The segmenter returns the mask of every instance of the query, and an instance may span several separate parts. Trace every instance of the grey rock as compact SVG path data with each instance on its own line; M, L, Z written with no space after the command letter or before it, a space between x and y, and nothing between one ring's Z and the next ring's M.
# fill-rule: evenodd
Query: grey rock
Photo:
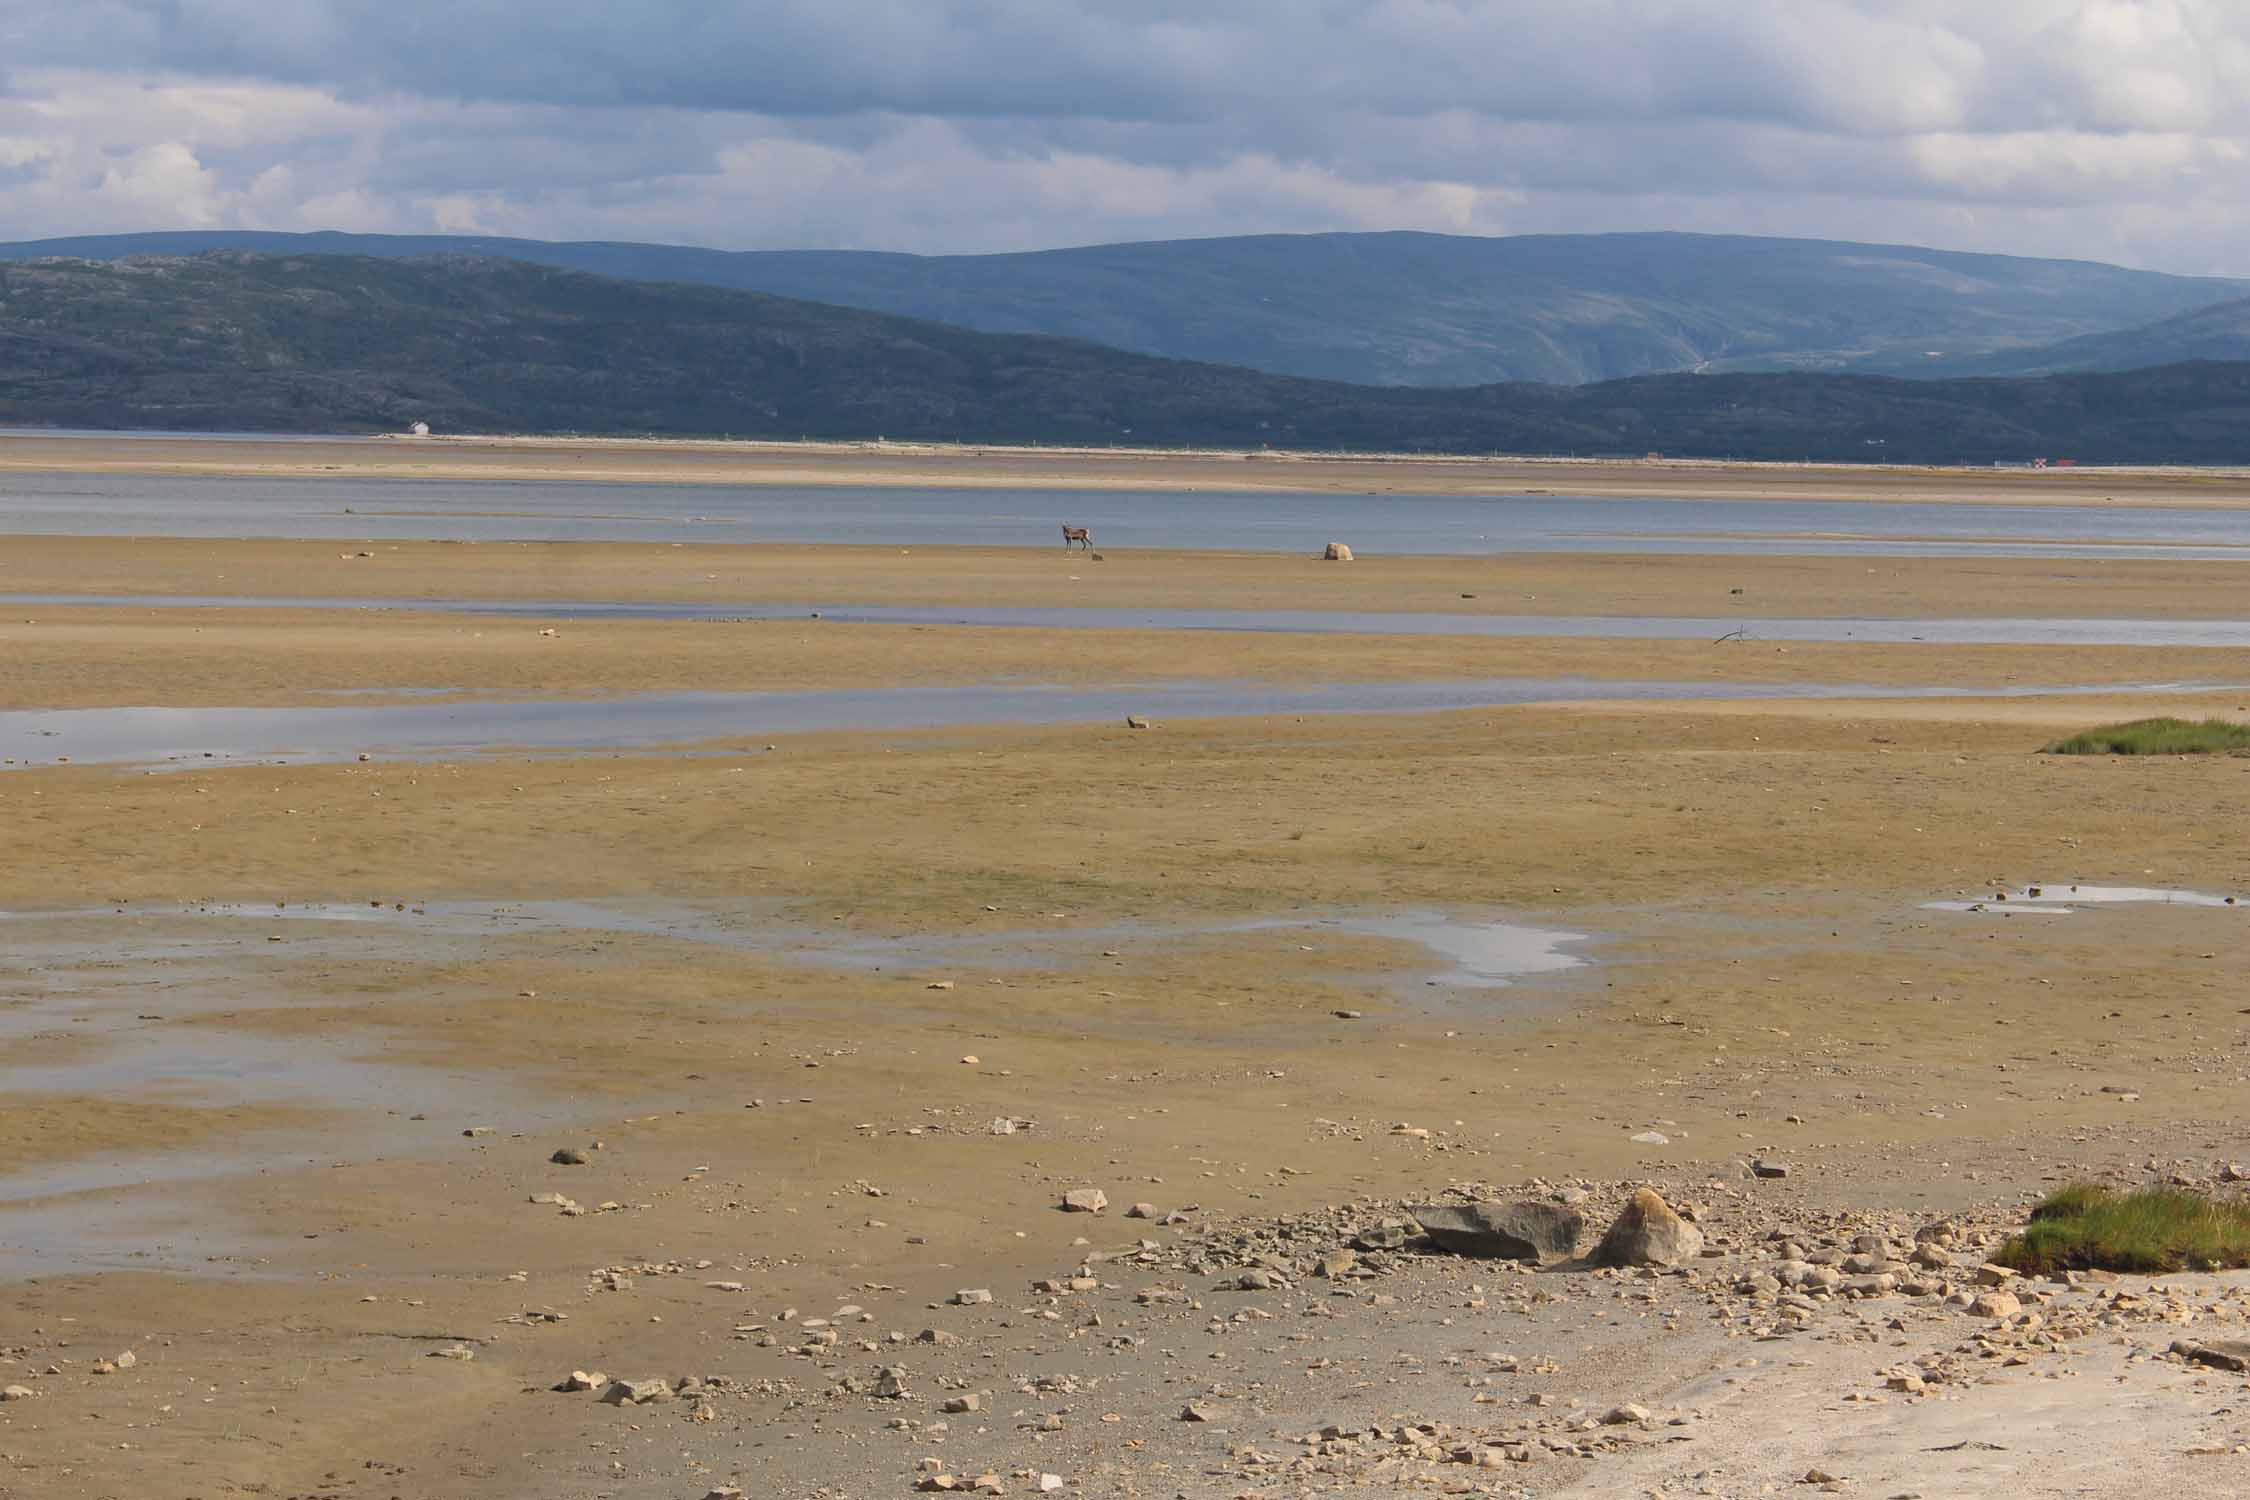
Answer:
M1440 1248L1454 1254L1538 1262L1574 1255L1584 1229L1584 1217L1573 1209L1529 1199L1509 1202L1486 1201L1465 1205L1428 1205L1412 1207L1407 1211Z
M2250 1372L2250 1341L2236 1340L2213 1341L2208 1343L2180 1340L2173 1343L2170 1351L2192 1362L2239 1373Z
M1359 1232L1352 1241L1353 1248L1362 1251L1396 1250L1404 1247L1415 1232L1412 1226L1396 1220L1386 1220L1376 1226Z
M1751 1171L1756 1178L1774 1180L1787 1179L1791 1174L1792 1168L1788 1163L1760 1158L1751 1161Z
M549 1158L551 1163L562 1165L586 1165L588 1160L584 1153L573 1147L562 1147L554 1151Z

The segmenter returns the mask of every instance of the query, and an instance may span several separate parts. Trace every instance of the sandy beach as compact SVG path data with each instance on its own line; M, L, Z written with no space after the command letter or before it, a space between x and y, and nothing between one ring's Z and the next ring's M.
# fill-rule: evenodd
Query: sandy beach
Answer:
M1977 1266L2057 1181L2216 1180L2250 1145L2238 1116L2243 906L2082 898L2064 914L2027 910L2026 885L2249 895L2250 760L2039 756L2060 732L2159 711L2244 718L2250 653L2219 648L1687 641L464 616L446 600L869 603L1411 613L2232 620L2243 612L2229 562L1569 555L1324 564L1274 555L1017 551L9 538L0 593L422 601L401 609L12 603L0 618L0 710L298 705L411 695L630 703L635 694L1016 683L1392 682L1504 676L2112 691L1889 701L1633 703L798 734L676 746L164 770L56 763L0 768L0 986L3 1305L0 1496L401 1496L419 1500L908 1494L927 1484L1080 1495L1518 1494L2227 1495L2241 1488L2241 1377L2167 1352L2179 1337L2241 1338L2250 1287L2238 1275L2022 1285L2015 1313L1971 1310ZM1707 1252L1665 1272L1519 1265L1350 1243L1446 1193L1575 1202L1591 1243L1641 1182L1696 1217ZM365 460L613 478L658 461L630 446L442 444ZM1786 1237L1828 1269L1873 1254L1882 1275L1765 1289ZM251 463L208 445L134 440L74 463ZM575 1372L666 1384L637 1405L558 1389ZM2224 504L2229 479L2148 476L2145 496ZM854 484L876 463L1012 466L1022 457L844 458ZM0 465L56 456L74 440L7 438ZM723 453L662 462L781 468L802 456ZM2094 475L2021 475L2047 502ZM1897 479L1928 499L1970 476ZM345 460L298 444L271 464Z

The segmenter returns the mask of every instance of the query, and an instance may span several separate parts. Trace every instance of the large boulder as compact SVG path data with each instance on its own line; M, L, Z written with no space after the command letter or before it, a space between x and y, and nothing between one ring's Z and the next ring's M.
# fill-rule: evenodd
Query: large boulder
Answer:
M1676 1213L1652 1188L1637 1188L1594 1252L1593 1261L1604 1266L1674 1266L1695 1258L1703 1247L1703 1233Z
M1571 1209L1530 1199L1510 1202L1487 1201L1461 1205L1426 1205L1409 1208L1409 1214L1441 1249L1455 1254L1538 1262L1573 1255L1584 1227L1583 1216Z

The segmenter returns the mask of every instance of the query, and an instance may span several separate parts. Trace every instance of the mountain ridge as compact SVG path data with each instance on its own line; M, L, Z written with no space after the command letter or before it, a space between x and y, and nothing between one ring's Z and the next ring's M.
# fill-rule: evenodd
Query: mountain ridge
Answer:
M2250 294L2250 282L2139 271L2088 261L2046 260L1851 242L1671 233L1470 237L1410 232L1219 237L968 256L919 256L883 251L724 251L617 241L547 242L488 236L371 236L334 232L179 231L0 244L0 258L63 254L102 258L216 248L279 254L483 254L634 280L703 284L914 317L982 331L1073 337L1141 353L1363 384L1458 387L1514 380L1573 383L1688 370L1819 369L1914 375L1959 373L2000 354L2146 325Z

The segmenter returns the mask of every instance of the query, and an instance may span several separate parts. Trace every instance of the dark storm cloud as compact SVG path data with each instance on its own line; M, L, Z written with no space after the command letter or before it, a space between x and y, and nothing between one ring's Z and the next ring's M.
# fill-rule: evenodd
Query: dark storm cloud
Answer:
M2220 0L1062 0L13 0L0 15L0 207L25 234L175 222L416 229L959 249L1247 230L1409 226L1471 231L1683 225L1892 237L2239 271L2250 241L2237 200L2250 134L2250 7Z

